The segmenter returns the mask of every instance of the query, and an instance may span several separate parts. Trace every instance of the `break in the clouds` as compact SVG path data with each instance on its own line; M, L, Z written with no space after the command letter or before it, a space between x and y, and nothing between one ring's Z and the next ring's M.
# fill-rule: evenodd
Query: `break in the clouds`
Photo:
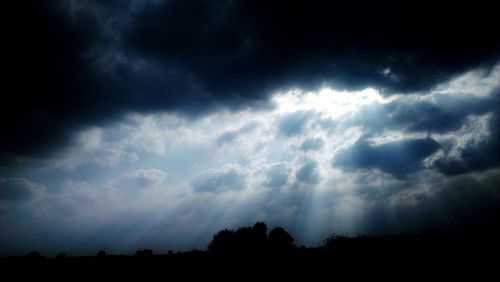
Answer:
M286 227L301 244L316 245L331 232L379 234L426 231L438 228L470 228L496 214L500 198L499 190L498 109L500 70L498 65L491 69L475 69L438 84L428 91L384 96L375 87L353 92L321 87L313 91L296 88L271 95L266 107L255 106L235 111L221 109L194 118L173 112L155 113L130 113L115 121L76 130L67 145L42 158L27 160L15 167L2 167L0 202L2 233L0 239L2 254L22 254L34 248L50 254L63 251L73 254L92 254L101 248L113 252L130 253L140 248L152 248L156 250L203 248L213 232L223 228L251 224L257 220ZM450 121L442 116L453 116Z
M43 253L93 254L98 250L130 253L142 247L158 250L203 248L215 230L266 221L270 226L282 225L293 234L299 244L315 245L332 232L380 234L468 228L489 223L498 215L499 198L500 132L499 90L500 72L500 48L494 3L453 3L417 1L246 1L151 0L97 1L74 0L9 3L8 12L16 16L5 34L4 86L0 114L0 254L23 254L36 248Z

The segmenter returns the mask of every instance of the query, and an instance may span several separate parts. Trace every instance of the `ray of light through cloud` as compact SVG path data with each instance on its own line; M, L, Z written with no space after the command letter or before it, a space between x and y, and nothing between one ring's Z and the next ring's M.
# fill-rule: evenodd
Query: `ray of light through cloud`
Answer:
M173 112L127 113L120 120L75 131L71 144L19 171L3 169L0 204L2 227L13 221L0 237L6 253L24 253L27 240L36 241L40 249L49 252L58 245L76 254L88 254L102 248L118 252L131 252L139 248L152 248L156 250L204 248L213 233L222 228L252 224L256 221L265 221L270 225L282 225L292 232L300 244L317 245L331 232L382 234L424 230L436 224L452 224L445 219L455 211L443 211L435 208L443 203L451 205L448 193L454 193L456 199L464 196L472 188L459 186L461 181L479 184L486 194L499 195L492 185L498 177L497 160L473 156L489 154L499 141L498 129L494 128L498 113L494 106L498 98L499 66L490 72L472 71L437 86L427 93L385 96L373 87L358 91L337 90L327 87L312 91L296 88L271 95L267 107L249 107L237 110L222 109L197 117L187 117Z

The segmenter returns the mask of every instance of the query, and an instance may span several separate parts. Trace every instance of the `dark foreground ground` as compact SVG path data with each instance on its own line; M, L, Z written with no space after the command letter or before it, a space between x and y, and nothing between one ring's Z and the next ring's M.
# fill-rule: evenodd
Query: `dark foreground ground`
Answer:
M493 234L476 235L442 236L355 237L338 237L323 248L292 248L276 250L257 250L242 252L220 252L200 251L161 255L131 256L74 257L56 258L32 257L22 257L0 258L1 274L11 278L3 281L13 281L31 278L72 281L83 278L94 279L120 279L163 280L194 279L240 280L293 279L335 280L337 278L362 278L377 279L382 278L403 280L422 279L446 279L457 278L497 280L500 275L500 250L497 235Z

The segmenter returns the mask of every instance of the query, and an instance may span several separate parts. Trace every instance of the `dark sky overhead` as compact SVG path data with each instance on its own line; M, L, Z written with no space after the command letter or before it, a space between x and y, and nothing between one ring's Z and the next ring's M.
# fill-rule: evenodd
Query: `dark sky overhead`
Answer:
M28 1L8 6L12 18L4 23L6 83L2 94L0 161L0 255L23 254L35 248L51 254L64 250L78 254L94 253L99 249L125 253L144 247L161 250L203 248L215 230L263 221L286 227L300 243L316 245L333 232L380 234L471 228L498 215L500 178L500 42L495 5L492 1L245 1L170 1L166 0L94 1L73 0L69 1Z

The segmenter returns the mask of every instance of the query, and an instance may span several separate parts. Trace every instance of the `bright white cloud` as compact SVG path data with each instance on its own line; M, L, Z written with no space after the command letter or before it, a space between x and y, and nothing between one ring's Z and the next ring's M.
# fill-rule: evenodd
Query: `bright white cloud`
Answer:
M292 113L300 111L314 111L320 113L323 117L336 119L346 114L356 113L362 106L375 102L384 103L385 99L381 96L377 90L370 88L360 91L337 91L330 88L324 88L317 92L304 92L298 88L285 93L278 93L273 96L272 100L276 105L278 114L287 113Z

